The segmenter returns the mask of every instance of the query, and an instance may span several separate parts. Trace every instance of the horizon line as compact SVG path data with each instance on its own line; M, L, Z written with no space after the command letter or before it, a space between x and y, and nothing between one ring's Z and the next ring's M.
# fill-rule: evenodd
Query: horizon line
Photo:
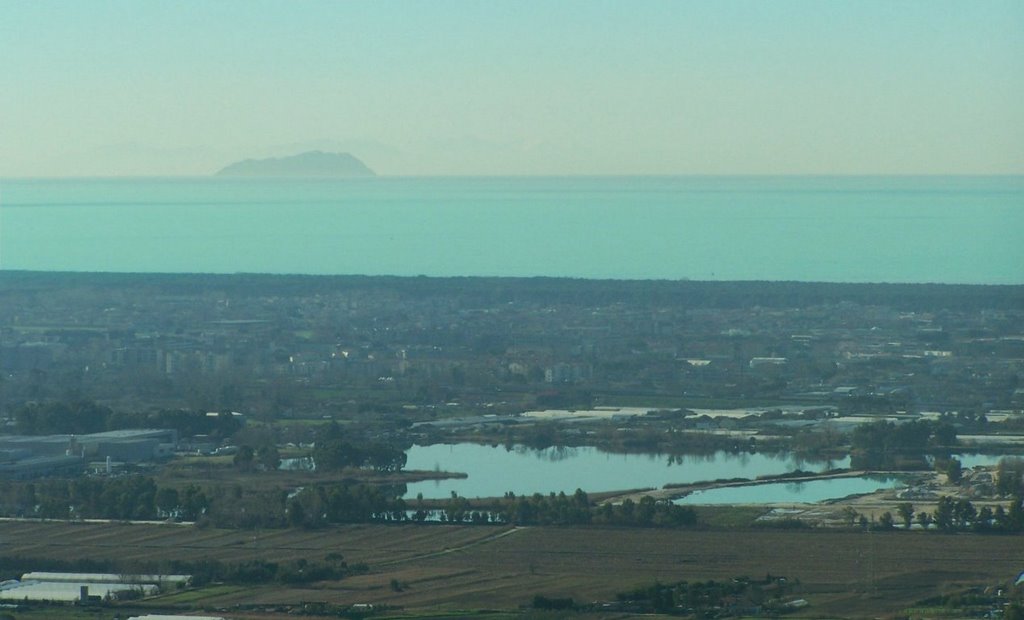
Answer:
M245 271L200 271L196 272L174 271L116 271L9 269L0 268L0 278L11 275L33 275L38 274L80 276L103 276L178 277L182 276L223 277L322 278L406 279L411 280L427 279L440 280L470 279L493 280L562 280L590 282L700 283L713 284L738 284L751 283L774 284L826 285L877 286L1003 287L1024 288L1024 281L1014 283L996 282L912 281L886 281L771 279L712 279L684 277L670 278L587 277L562 275L489 275L481 274L441 275L419 274L413 275L391 274L273 272Z
M369 176L225 176L214 174L90 175L20 175L10 176L0 175L0 181L83 180L180 180L259 181L263 180L284 181L371 181L379 179L580 179L669 178L857 178L1009 178L1024 177L1024 171L993 173L954 172L886 173L879 172L863 173L846 173L842 172L814 173L787 172L783 173L621 173L599 174L522 174L516 173L494 174L376 174Z

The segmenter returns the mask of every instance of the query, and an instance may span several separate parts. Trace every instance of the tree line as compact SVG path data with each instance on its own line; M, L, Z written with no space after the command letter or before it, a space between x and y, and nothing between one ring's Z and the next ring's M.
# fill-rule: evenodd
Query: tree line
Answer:
M211 416L205 412L174 409L166 409L143 412L133 412L117 411L89 400L34 402L21 405L14 412L15 427L18 433L26 435L65 434L86 434L133 428L150 428L175 429L181 437L192 437L198 435L208 435L214 438L226 438L238 431L242 424L230 414Z
M110 291L129 290L136 294L197 296L212 291L235 298L262 296L295 297L358 291L416 299L443 297L462 299L470 307L518 302L588 305L633 302L638 299L689 308L802 307L843 303L891 306L900 310L969 309L986 308L1016 310L1024 305L1024 287L1015 285L979 285L919 283L844 283L743 281L594 280L546 277L515 278L505 277L452 277L334 276L244 274L132 274L0 271L0 292L30 294L56 290L93 289L105 294Z
M520 495L508 492L497 504L474 502L454 494L438 510L430 511L419 497L408 518L415 522L422 522L430 518L433 513L441 522L478 524L497 523L520 525L600 525L646 527L684 527L696 525L697 515L693 508L677 505L667 500L657 500L650 496L642 496L638 502L628 498L617 504L606 503L595 506L583 490L578 489L572 494L560 493Z
M137 475L111 478L86 477L71 479L46 479L29 482L11 481L0 481L0 511L7 516L64 519L88 518L130 520L152 520L172 516L188 521L197 520L208 512L211 503L206 491L192 483L181 490L167 486L159 487L154 478Z
M368 484L350 481L314 485L290 492L280 488L245 490L239 484L205 488L192 484L182 487L161 484L144 474L111 478L99 477L0 482L0 515L52 519L89 519L140 520L174 519L227 528L276 528L293 527L314 528L343 523L380 523L441 521L449 524L596 525L644 527L688 527L698 523L694 509L645 496L637 501L627 499L618 504L593 505L585 491L517 496L510 492L495 503L482 504L454 495L439 507L429 506L420 498L413 505L403 499L405 484Z
M906 502L897 505L895 515L887 511L880 516L877 522L871 522L866 516L858 514L851 506L843 510L844 518L849 526L858 525L864 529L891 530L901 527L909 530L915 523L923 529L932 529L944 532L972 532L986 534L1016 534L1024 531L1024 500L1019 494L1011 498L1007 509L998 504L994 509L987 505L978 508L970 500L945 496L940 497L933 512L916 510L912 503Z
M129 563L112 559L94 559L90 558L68 559L40 558L17 556L0 556L0 580L19 578L22 574L32 571L81 572L97 572L121 574L191 574L193 587L214 583L223 583L249 585L267 583L298 584L329 580L340 580L350 575L365 573L369 569L365 563L348 564L341 553L329 552L322 559L302 558L287 562L277 562L260 559L231 562L208 558L189 560L175 559L149 562L133 560Z
M903 452L919 452L931 449L955 447L957 440L957 434L954 426L945 422L935 422L927 420L916 420L898 424L886 421L879 421L858 426L850 433L851 448L854 452L889 454Z
M870 468L875 469L901 467L921 468L925 466L924 454L930 453L948 454L948 450L957 445L957 432L953 425L945 421L915 420L899 424L881 420L872 423L859 425L850 433L850 448L852 460L855 468Z
M438 521L451 524L592 525L635 527L692 527L699 523L695 509L645 495L636 501L628 498L619 503L594 504L585 492L521 495L507 493L498 500L471 500L454 494L444 502L426 502L420 497L413 502L404 501L405 485L370 484L346 481L310 486L294 491L278 488L246 490L238 484L214 487L160 485L153 477L136 475L111 478L95 477L30 481L0 481L0 515L54 519L100 519L133 520L175 519L228 528L315 528L342 523L381 523ZM847 525L879 529L911 528L915 523L924 529L945 532L1024 533L1024 498L1018 485L1008 505L976 505L967 499L942 496L933 511L916 510L910 502L899 503L894 512L886 512L874 523L848 506L843 513ZM1014 468L1022 464L1016 459L1005 467ZM1016 480L1010 474L1001 480Z

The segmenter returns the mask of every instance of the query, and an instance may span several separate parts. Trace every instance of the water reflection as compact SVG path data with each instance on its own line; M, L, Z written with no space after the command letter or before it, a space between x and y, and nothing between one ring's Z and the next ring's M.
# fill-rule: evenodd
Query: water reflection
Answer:
M516 445L510 450L518 455L532 456L543 461L553 462L557 462L576 457L578 454L578 449L574 447L562 446L556 446L543 449L537 449L522 445Z

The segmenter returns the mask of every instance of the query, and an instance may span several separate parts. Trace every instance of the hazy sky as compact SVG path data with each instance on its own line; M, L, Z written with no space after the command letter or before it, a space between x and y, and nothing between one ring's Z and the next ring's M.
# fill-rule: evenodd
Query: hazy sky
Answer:
M312 148L350 151L382 174L703 174L1024 173L1024 1L705 1L366 1L76 1L0 0L0 176L207 174L238 158L289 154Z

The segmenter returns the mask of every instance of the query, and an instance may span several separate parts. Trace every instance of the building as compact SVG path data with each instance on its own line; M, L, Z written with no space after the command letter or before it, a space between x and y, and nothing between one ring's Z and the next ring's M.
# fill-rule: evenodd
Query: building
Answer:
M127 429L81 435L57 435L35 436L0 435L0 478L22 479L57 474L71 474L83 471L86 460L101 461L106 459L119 463L134 463L165 459L172 457L178 443L177 432L171 429Z
M50 475L73 475L82 471L85 461L81 456L71 455L43 456L30 456L10 457L11 454L19 451L0 451L0 479L28 479Z
M128 618L128 620L227 620L223 617L186 615L174 615L152 614L148 614L143 616L133 616Z
M115 598L125 592L141 592L144 596L155 593L162 589L176 588L186 586L191 580L191 575L126 575L90 573L30 572L22 575L21 580L11 580L0 583L0 600L52 602L77 602L102 600L106 598Z

